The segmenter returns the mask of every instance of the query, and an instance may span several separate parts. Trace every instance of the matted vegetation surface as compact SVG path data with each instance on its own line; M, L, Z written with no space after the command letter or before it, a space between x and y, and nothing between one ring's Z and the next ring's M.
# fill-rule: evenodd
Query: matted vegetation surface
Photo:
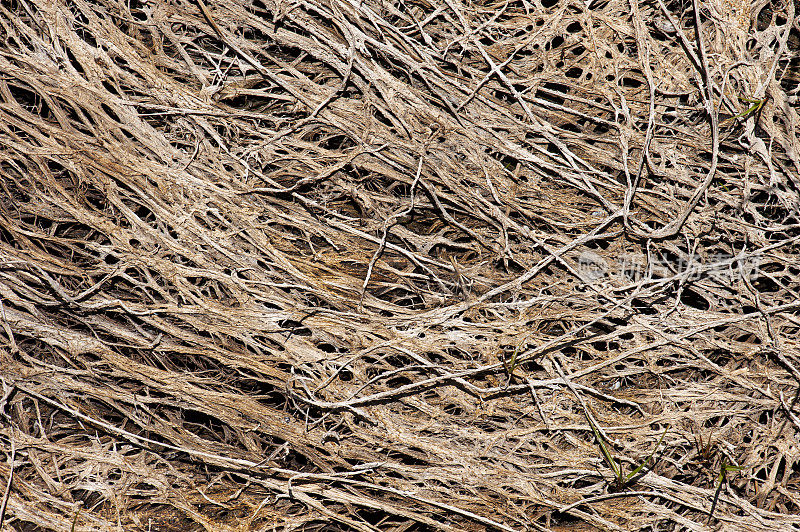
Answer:
M0 6L0 415L1 530L29 531L514 530L800 530L800 352L798 72L800 43L797 2L585 0L358 0L4 0Z

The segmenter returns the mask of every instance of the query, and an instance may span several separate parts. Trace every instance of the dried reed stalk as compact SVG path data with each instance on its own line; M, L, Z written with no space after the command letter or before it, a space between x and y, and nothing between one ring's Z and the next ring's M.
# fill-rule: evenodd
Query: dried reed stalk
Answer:
M706 530L715 493L719 492L711 521L726 530L784 530L800 526L798 484L799 285L798 28L794 3L699 2L550 0L546 2L303 1L11 0L0 5L0 291L2 306L0 476L7 485L3 530L654 530ZM627 472L647 458L668 426L656 465L617 492L600 448L605 445ZM730 463L744 468L717 483L718 473Z

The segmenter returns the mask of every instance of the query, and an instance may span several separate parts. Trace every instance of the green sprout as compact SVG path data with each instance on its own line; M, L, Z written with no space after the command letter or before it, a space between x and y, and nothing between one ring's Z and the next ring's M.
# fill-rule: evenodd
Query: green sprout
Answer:
M767 101L767 97L759 99L754 99L743 97L739 97L740 101L752 104L748 109L734 116L728 118L721 123L724 125L742 117L742 119L749 117L749 116L759 112Z
M508 379L506 385L506 387L513 383L514 376L513 373L519 363L517 357L520 350L519 344L515 349L509 361L507 361L505 356L502 357L503 368L505 372Z
M590 416L587 415L587 418L606 462L611 469L615 478L614 487L617 491L624 489L637 480L637 476L642 470L652 459L667 433L670 428L665 429L652 452L645 460L629 473L625 473L622 460L616 461L609 450L609 446Z
M721 493L722 488L727 478L728 473L740 471L746 468L742 466L735 466L727 464L725 458L723 457L720 469L720 472L717 478L717 486L709 513L709 517L708 522L710 523Z

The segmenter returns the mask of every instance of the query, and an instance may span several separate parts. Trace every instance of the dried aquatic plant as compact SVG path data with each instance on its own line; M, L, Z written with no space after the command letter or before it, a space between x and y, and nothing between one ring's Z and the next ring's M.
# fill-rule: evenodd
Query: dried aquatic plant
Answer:
M606 530L704 530L709 516L751 532L800 526L795 453L800 422L793 402L800 380L798 271L798 48L795 3L540 0L494 2L199 0L3 0L0 11L0 485L7 486L3 527L16 530L557 530L584 525ZM764 464L724 485L699 474L688 422L731 445L727 463ZM610 453L612 432L615 456L642 457L661 447L658 467L632 477ZM626 490L612 493L598 475L596 439ZM584 404L593 407L604 426L586 426Z

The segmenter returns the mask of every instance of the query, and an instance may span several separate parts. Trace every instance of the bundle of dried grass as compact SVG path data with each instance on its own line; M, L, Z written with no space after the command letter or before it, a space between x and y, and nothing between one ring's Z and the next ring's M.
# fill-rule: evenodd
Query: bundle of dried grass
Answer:
M0 294L2 306L2 511L3 530L705 530L709 527L771 531L800 526L797 392L800 375L798 276L798 23L795 6L716 0L704 2L541 0L503 2L349 1L11 0L0 4Z

